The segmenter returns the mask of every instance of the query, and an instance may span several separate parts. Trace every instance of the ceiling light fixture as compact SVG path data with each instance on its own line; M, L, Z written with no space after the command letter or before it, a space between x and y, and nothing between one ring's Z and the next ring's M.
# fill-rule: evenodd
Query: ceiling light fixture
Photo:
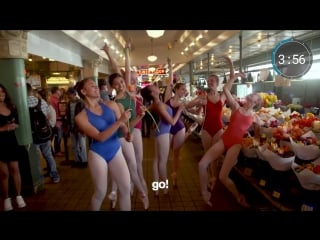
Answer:
M166 30L146 30L148 36L152 38L158 38L163 36L165 31Z
M155 62L157 60L157 56L153 55L150 55L147 57L148 61L153 62Z
M150 55L147 57L148 61L153 62L155 62L157 60L157 56L154 55L153 50L153 38L151 38L151 55Z

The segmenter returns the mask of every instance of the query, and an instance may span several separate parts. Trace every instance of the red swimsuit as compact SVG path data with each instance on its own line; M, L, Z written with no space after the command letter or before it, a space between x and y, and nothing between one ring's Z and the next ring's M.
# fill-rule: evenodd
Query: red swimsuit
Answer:
M220 98L216 103L211 102L208 98L207 101L207 103L205 107L205 117L202 129L207 131L210 135L212 137L221 129L223 128L222 113L224 102L222 102Z
M230 122L228 126L228 127L222 135L221 137L224 144L225 150L229 149L232 146L236 144L241 144L242 142L242 138L253 122L253 116L251 116L243 115L238 109L231 115Z

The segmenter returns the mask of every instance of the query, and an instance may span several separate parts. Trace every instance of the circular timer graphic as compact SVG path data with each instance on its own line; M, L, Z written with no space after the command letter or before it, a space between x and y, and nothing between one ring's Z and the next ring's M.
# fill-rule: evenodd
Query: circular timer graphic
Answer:
M302 77L304 75L309 71L312 65L313 61L313 57L311 49L303 42L299 40L293 39L295 38L290 38L279 42L273 50L272 55L272 64L275 71L280 75L286 78L290 79Z

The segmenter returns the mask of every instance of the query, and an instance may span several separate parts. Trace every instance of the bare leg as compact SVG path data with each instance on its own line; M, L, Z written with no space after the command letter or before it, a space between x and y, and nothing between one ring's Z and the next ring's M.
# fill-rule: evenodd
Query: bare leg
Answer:
M9 197L9 172L7 163L1 162L0 160L0 173L1 189L4 199L10 198Z
M10 174L12 177L15 190L16 194L16 196L20 196L21 194L21 177L19 168L18 161L12 161L8 163L9 169Z

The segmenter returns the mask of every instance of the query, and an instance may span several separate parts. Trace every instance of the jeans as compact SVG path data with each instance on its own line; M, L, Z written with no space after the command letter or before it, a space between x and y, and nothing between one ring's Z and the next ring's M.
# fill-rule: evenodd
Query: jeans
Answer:
M72 147L73 153L75 158L75 162L79 163L82 162L87 162L87 153L86 140L86 136L83 135L79 133L72 133L71 131L70 135Z
M62 135L63 133L62 126L58 127L55 127L54 132L54 150L55 154L59 152L61 152L61 145Z
M57 173L57 170L56 163L51 150L51 142L49 139L47 142L39 144L36 144L37 149L42 152L43 157L45 160L47 164L49 174L51 178L52 178L56 177Z

